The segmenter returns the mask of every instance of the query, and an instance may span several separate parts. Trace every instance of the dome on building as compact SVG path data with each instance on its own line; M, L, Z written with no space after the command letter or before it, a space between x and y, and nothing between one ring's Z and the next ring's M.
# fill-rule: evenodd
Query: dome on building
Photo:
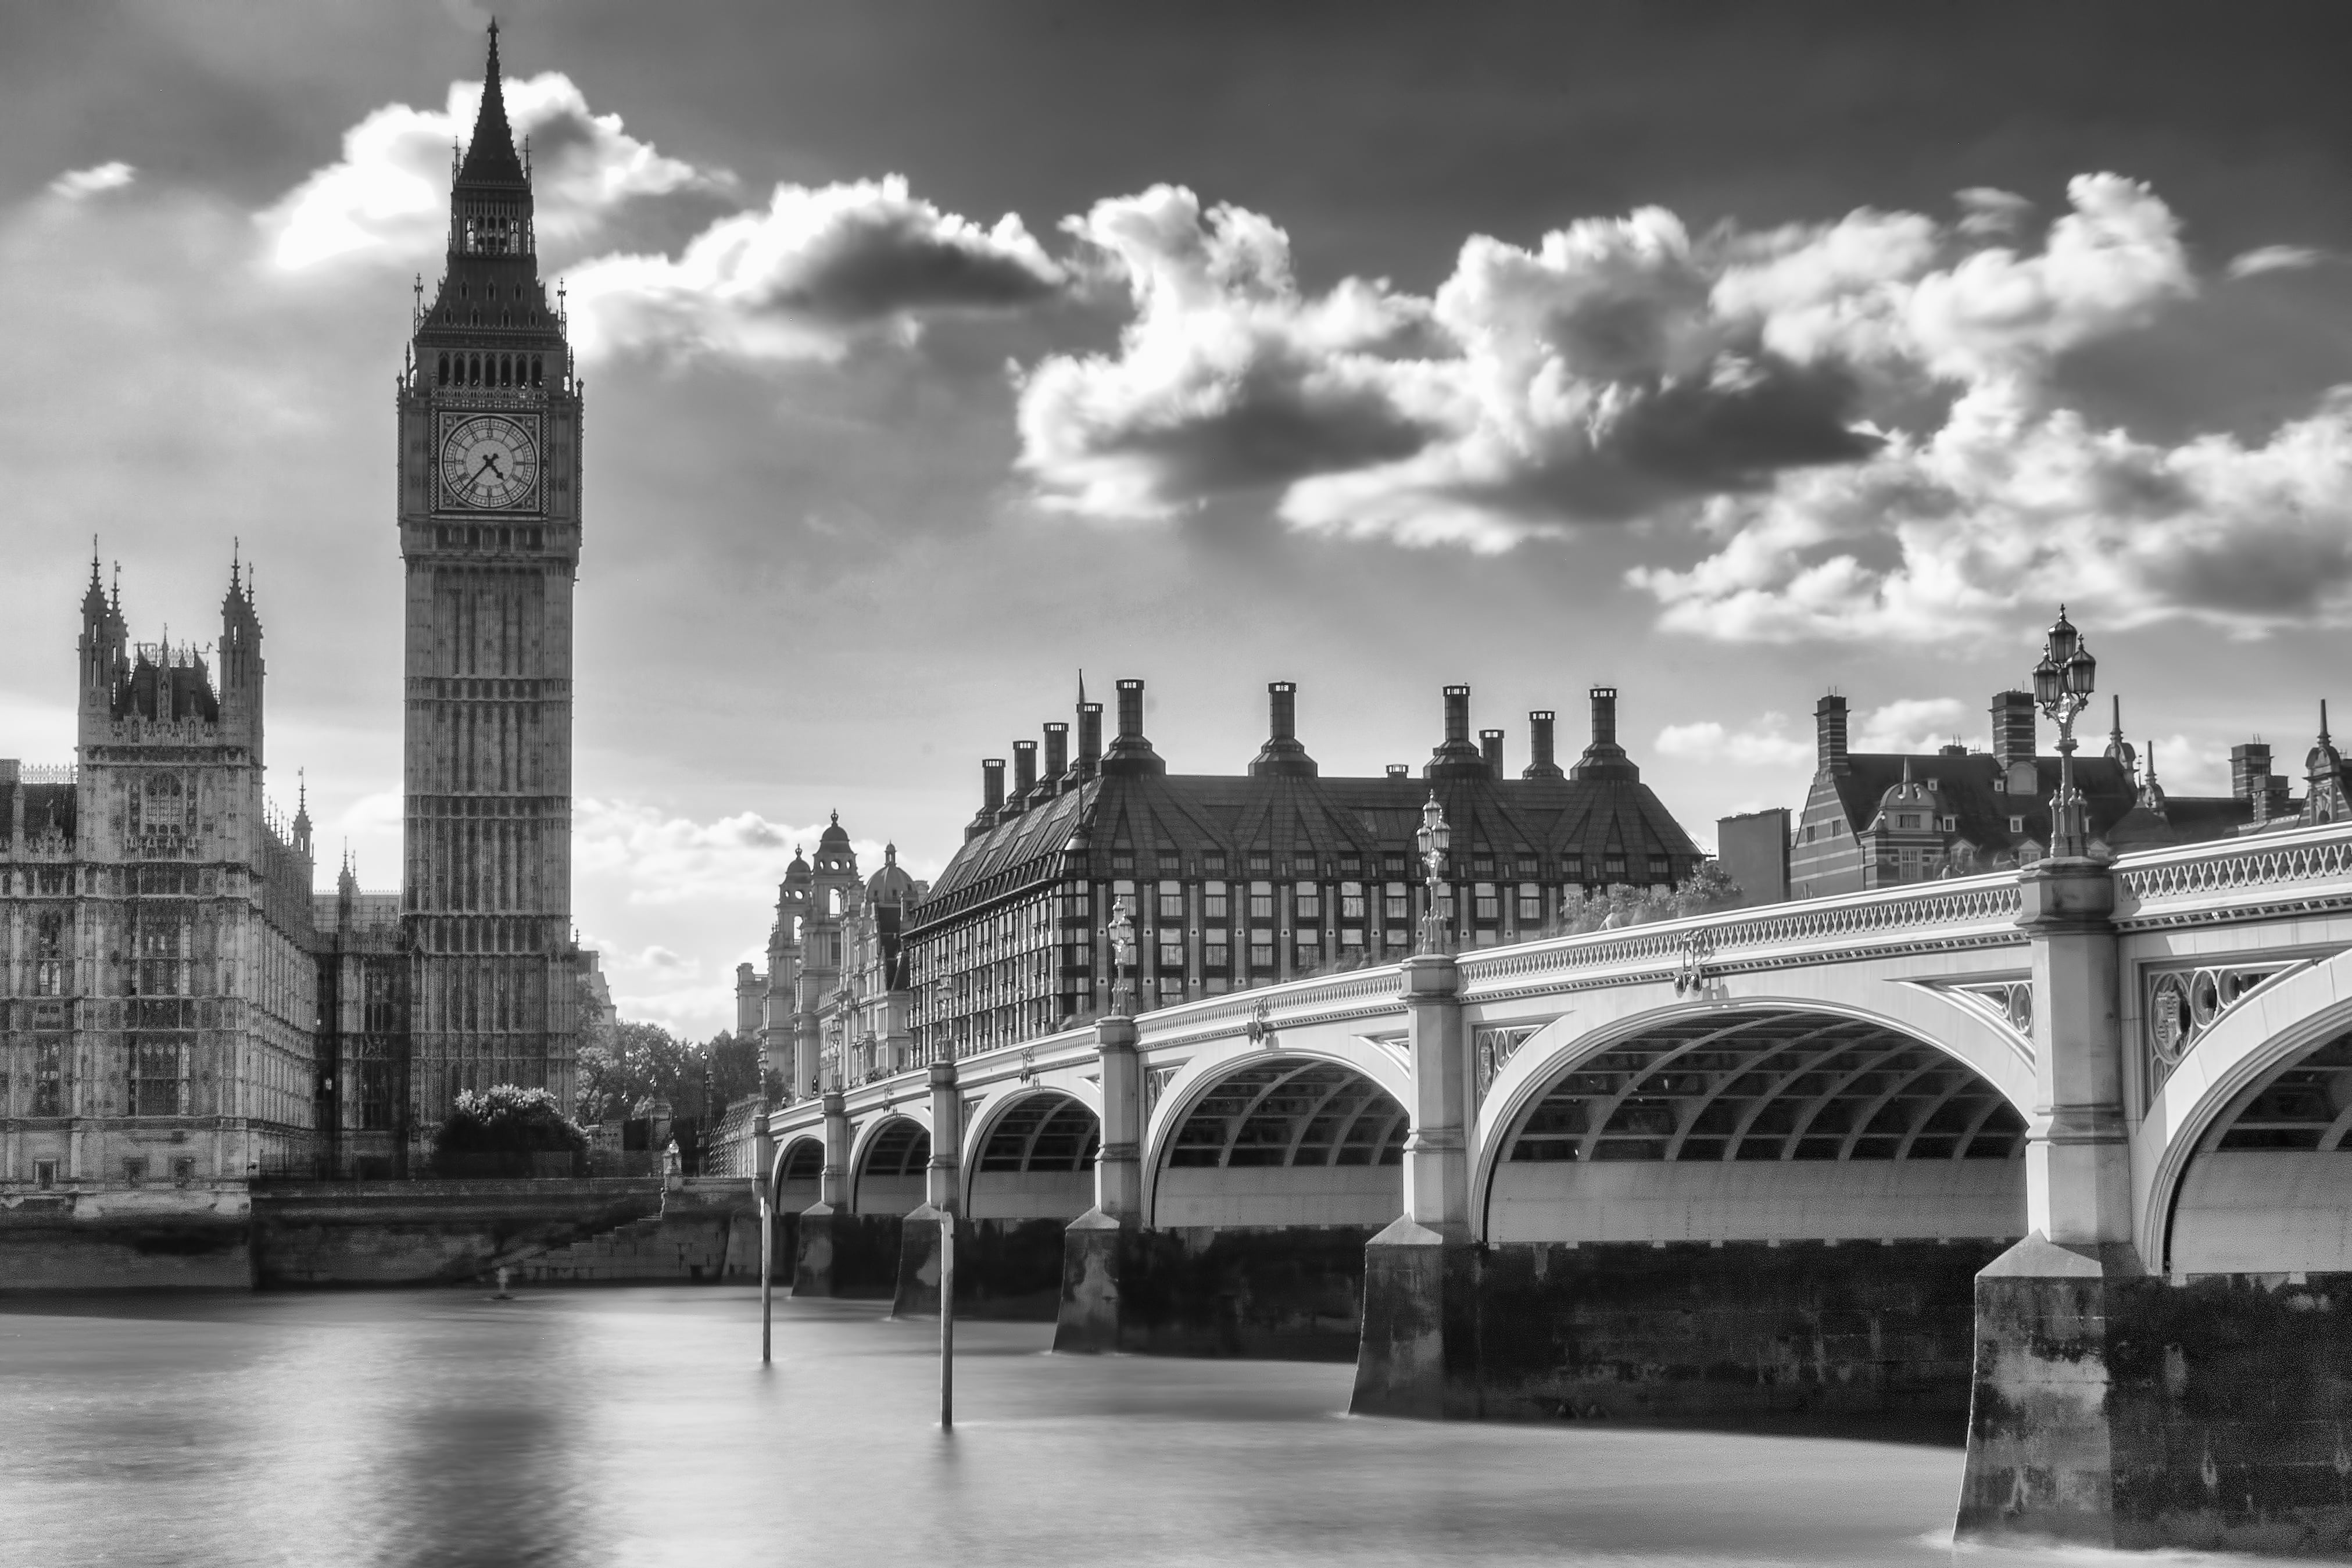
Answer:
M836 847L846 850L850 844L849 835L840 826L837 811L832 813L830 824L820 837L820 854L827 849Z
M886 845L884 865L866 881L866 889L868 899L876 905L913 903L919 895L914 879L897 863L895 843Z
M1912 772L1909 757L1905 757L1903 775L1883 794L1879 805L1878 816L1883 824L1888 817L1888 814L1904 810L1934 814L1940 812L1938 793L1932 783L1916 780ZM1930 820L1901 825L1914 827L1933 826L1932 815Z
M802 847L796 844L793 857L786 869L786 879L790 881L795 879L805 879L812 875L812 868L803 856Z

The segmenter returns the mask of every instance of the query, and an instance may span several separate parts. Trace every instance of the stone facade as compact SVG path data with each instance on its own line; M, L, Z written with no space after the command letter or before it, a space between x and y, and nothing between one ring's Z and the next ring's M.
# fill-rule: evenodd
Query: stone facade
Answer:
M305 810L285 824L265 804L261 632L250 589L236 569L223 605L217 669L193 647L131 643L119 599L101 591L94 561L79 642L78 767L47 769L0 764L0 1184L36 1191L90 1185L184 1189L306 1163L314 1153L319 974L312 957L310 825Z

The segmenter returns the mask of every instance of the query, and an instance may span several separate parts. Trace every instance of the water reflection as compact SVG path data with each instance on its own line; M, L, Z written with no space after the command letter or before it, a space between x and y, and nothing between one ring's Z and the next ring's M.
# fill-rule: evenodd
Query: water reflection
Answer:
M1586 1426L1443 1426L1343 1418L1351 1370L1344 1366L1044 1356L1044 1326L967 1323L959 1329L958 1430L937 1430L933 1326L890 1323L862 1303L784 1303L772 1370L757 1366L756 1299L748 1290L709 1288L547 1291L503 1303L460 1292L8 1300L0 1310L0 1560L28 1564L573 1565L940 1563L977 1568L1066 1563L1385 1564L2010 1564L2089 1557L1953 1552L1934 1538L1948 1525L1961 1458L1952 1449Z

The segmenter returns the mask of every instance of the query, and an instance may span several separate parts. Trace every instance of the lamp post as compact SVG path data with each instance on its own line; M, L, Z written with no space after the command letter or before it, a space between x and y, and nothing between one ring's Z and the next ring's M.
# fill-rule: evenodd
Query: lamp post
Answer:
M1120 1016L1132 1016L1134 1010L1134 1000L1129 975L1136 955L1134 924L1125 899L1116 900L1107 925L1114 963L1114 1014Z
M2066 617L2063 604L2058 620L2049 628L2043 656L2033 670L2033 696L2042 713L2056 722L2060 732L2061 780L2053 807L2050 853L2053 858L2081 858L2088 854L2088 831L2082 796L2074 783L2074 759L2076 744L2073 731L2074 721L2087 704L2095 686L2095 661L2075 628Z
M1443 879L1452 833L1433 791L1423 808L1421 824L1415 837L1425 869L1426 908L1422 925L1420 952L1437 955L1448 950L1450 936L1440 906Z

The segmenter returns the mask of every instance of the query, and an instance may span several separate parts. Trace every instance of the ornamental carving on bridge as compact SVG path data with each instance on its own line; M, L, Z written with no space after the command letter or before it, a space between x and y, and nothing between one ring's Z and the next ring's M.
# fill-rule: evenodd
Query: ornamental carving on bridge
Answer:
M2313 960L2295 960L2151 971L2145 975L2144 1035L2149 1093L2159 1088L2189 1051L2210 1028L2247 996L2272 981L2308 965Z

